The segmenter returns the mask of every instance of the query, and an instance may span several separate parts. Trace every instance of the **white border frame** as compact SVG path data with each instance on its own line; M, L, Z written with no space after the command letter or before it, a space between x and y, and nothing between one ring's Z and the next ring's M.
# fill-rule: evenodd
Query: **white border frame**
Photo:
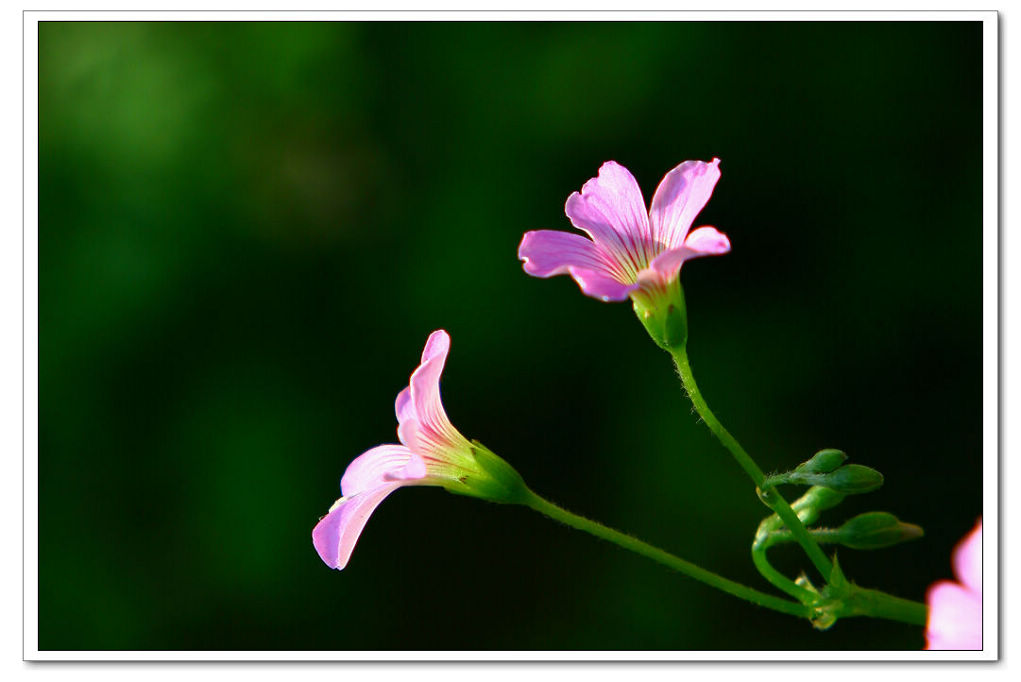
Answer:
M999 53L998 14L994 11L623 11L451 11L447 12L401 11L25 11L23 16L24 100L23 205L24 227L24 325L23 444L24 575L23 654L25 661L325 661L703 661L710 660L747 661L961 661L991 661L999 659L1000 630L999 567L1000 563L999 434L999 218ZM391 21L430 18L448 21L736 21L977 21L983 24L983 554L984 650L976 652L898 651L484 651L39 651L38 646L38 103L38 24L42 21L171 21Z

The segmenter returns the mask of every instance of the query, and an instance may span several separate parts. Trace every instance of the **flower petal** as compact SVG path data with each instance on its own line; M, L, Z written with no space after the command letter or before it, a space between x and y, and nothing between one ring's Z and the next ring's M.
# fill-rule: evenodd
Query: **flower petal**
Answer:
M638 182L627 169L613 161L608 161L601 166L597 177L587 181L580 192L573 193L566 202L565 211L574 226L588 233L596 243L605 249L607 254L620 263L629 273L629 281L634 281L638 271L644 268L652 257L655 246L649 224L649 218Z
M927 644L926 648L930 650L982 650L982 612L981 595L966 589L959 585L948 581L940 581L929 589L926 600L929 607L928 622L926 632Z
M395 401L395 411L399 422L407 419L416 418L417 415L414 408L414 405L411 399L410 386L407 386L399 393Z
M689 233L684 242L684 246L695 253L695 257L709 255L720 255L728 253L731 248L729 238L712 226L703 226Z
M697 229L688 234L683 246L666 251L655 258L652 263L652 267L666 280L671 279L684 261L699 257L713 255L721 255L730 252L730 242L726 235L709 226L705 226Z
M538 230L525 233L518 250L518 258L524 261L523 268L528 274L543 278L568 273L568 267L573 266L596 271L606 271L607 276L611 275L606 260L594 242L579 235L554 230Z
M350 498L339 500L328 514L320 520L313 530L312 534L314 546L322 560L331 568L342 569L346 566L357 541L369 517L378 505L394 490L401 486L401 483L391 483L367 491Z
M526 233L519 247L518 255L524 262L524 270L536 277L548 277L560 274L570 274L585 294L606 301L624 300L638 286L634 284L624 284L619 280L628 278L628 274L615 262L604 255L599 245L578 235L550 230L539 230Z
M954 573L962 584L973 591L981 593L982 587L982 524L980 519L977 525L956 547L953 554Z
M413 373L410 380L410 393L412 405L416 415L417 428L413 430L419 437L406 444L420 452L433 446L445 446L457 444L464 439L451 424L443 408L440 396L439 382L450 347L450 336L443 330L437 330L430 335L422 354L421 364ZM411 430L402 426L402 431L410 436ZM424 439L431 441L427 443L416 442Z
M650 209L650 220L653 239L668 249L680 248L685 242L685 238L695 218L707 203L721 174L718 168L720 161L717 157L710 162L693 161L685 161L666 174L655 192Z
M385 444L372 448L358 457L349 464L342 478L341 491L345 497L350 498L397 481L417 480L426 476L425 465L421 458L405 446Z
M571 276L579 286L582 292L589 296L606 302L627 300L631 292L639 288L639 283L625 284L600 272L571 266L568 270Z
M411 390L409 385L402 390L398 395L395 401L395 410L398 421L398 437L401 443L407 444L412 442L412 435L413 428L418 420L418 415L411 397Z

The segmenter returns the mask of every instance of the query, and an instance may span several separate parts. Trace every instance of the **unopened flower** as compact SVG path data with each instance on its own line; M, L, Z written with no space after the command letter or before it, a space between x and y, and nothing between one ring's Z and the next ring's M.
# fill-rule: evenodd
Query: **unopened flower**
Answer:
M702 256L726 254L730 249L729 239L713 227L705 226L689 232L693 221L708 201L720 176L718 158L710 162L686 161L668 172L657 188L648 211L636 180L627 169L613 161L604 162L597 175L567 199L565 211L573 225L587 234L590 240L576 234L549 230L530 231L525 234L517 252L526 272L539 278L568 273L586 295L606 301L621 301L631 297L655 298L676 278L683 261Z
M940 581L932 585L927 593L928 621L926 632L928 650L982 650L982 524L980 519L975 529L959 543L953 552L953 569L958 582Z
M453 492L501 502L516 502L527 489L517 474L508 464L479 444L472 444L452 426L440 401L439 382L450 345L450 337L444 330L431 333L422 354L421 363L411 376L409 385L398 394L395 405L400 444L385 444L370 449L351 462L341 480L342 495L315 527L312 534L314 547L326 564L335 569L344 569L369 517L378 505L397 488L413 485L441 486Z

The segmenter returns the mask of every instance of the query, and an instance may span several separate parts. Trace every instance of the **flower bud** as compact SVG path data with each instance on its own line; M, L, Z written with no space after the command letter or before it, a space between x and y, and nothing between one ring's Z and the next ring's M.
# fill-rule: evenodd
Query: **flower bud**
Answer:
M832 472L818 476L813 482L817 485L822 486L843 494L859 494L874 491L883 485L884 479L881 473L872 468L861 465L853 464L843 466Z
M807 525L815 522L822 511L834 507L844 500L845 495L829 488L816 486L809 489L804 495L793 502L792 508L803 523Z
M826 449L818 451L810 460L803 463L794 469L794 472L810 474L815 473L824 474L832 472L843 464L847 460L847 455L842 451L835 449Z
M837 531L837 539L840 544L853 549L878 549L921 537L924 533L923 529L916 525L902 522L892 514L885 512L869 512L857 516L844 523Z

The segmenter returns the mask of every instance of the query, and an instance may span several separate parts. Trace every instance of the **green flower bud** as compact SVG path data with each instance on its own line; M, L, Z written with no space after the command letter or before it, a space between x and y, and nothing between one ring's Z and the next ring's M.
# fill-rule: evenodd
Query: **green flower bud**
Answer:
M883 548L924 536L924 530L916 525L902 522L892 514L885 512L869 512L857 516L844 523L837 531L837 541L846 547L863 550Z
M843 466L832 472L814 477L813 483L833 490L843 494L859 494L874 491L883 485L884 479L881 473L872 468L861 465L852 464Z
M803 523L807 525L815 522L822 511L834 507L844 500L845 495L829 488L816 486L809 489L804 495L793 502L792 508Z
M842 465L846 461L847 456L844 452L834 449L825 449L819 451L809 460L803 463L794 469L794 473L801 473L812 474L816 473L823 474L830 473Z
M837 505L844 499L844 495L830 489L821 487L812 487L803 495L792 503L791 507L803 524L810 525L817 520L821 512ZM781 518L774 514L762 520L757 530L753 546L769 546L778 540L778 535L787 532Z

